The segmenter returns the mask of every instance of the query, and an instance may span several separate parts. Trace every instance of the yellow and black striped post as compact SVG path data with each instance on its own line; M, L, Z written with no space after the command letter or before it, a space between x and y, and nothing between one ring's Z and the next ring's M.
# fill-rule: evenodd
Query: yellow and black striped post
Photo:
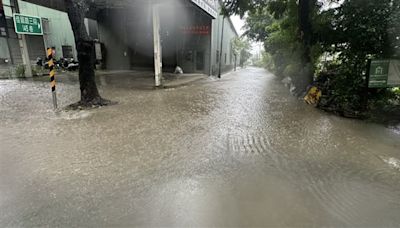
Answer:
M57 104L56 89L55 72L55 66L53 52L52 48L48 48L47 51L48 64L50 72L50 81L52 93L53 103L54 109L57 109Z

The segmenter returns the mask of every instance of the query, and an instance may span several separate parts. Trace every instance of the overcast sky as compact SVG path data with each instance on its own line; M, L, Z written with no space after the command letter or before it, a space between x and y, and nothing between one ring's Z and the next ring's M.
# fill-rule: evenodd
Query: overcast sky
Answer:
M241 35L244 33L244 31L243 27L245 23L244 20L240 19L240 17L238 16L231 16L232 23L233 23L236 29L240 36ZM262 44L260 43L252 42L252 54L257 54L261 51L262 47Z
M242 19L241 20L239 16L231 16L231 19L236 29L240 36L241 35L244 33L244 32L242 28L244 25L244 21Z

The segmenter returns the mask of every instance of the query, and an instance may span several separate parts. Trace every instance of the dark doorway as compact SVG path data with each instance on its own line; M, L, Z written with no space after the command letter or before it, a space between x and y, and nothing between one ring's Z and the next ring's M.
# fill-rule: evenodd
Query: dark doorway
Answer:
M196 71L204 71L205 62L204 59L204 52L202 51L197 51L196 54Z

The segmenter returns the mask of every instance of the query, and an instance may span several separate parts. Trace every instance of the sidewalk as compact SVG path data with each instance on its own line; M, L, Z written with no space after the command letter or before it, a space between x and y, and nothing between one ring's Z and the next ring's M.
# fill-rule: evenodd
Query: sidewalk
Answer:
M111 85L121 87L133 88L142 89L154 89L154 73L149 71L96 71L96 81L100 86L107 85ZM183 74L163 73L163 79L161 88L174 88L186 85L207 78L208 76L204 74ZM70 84L79 82L78 77L78 72L58 72L56 75L56 79L58 83L65 83ZM47 80L46 76L35 78L33 80Z

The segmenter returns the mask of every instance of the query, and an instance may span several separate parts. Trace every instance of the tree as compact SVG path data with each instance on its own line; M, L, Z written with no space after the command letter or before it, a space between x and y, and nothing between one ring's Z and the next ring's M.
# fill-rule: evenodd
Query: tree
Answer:
M251 57L250 48L251 50L251 45L249 41L250 40L245 39L242 37L238 38L234 38L232 41L232 49L235 56L239 56L240 54L240 66L243 67L245 62Z
M341 113L358 113L366 107L367 96L371 102L384 103L394 99L392 89L379 89L366 91L366 71L368 59L400 59L400 0L390 0L369 1L361 0L271 0L267 1L255 0L225 0L225 13L234 13L246 16L246 34L251 39L264 42L266 52L265 59L267 67L280 77L290 77L298 89L303 89L311 80L315 76L317 84L322 85L324 95L321 104ZM327 56L329 60L323 60L322 56Z
M72 106L83 106L87 107L96 106L101 106L110 104L110 101L103 99L100 95L95 81L94 62L94 42L87 33L84 22L85 15L88 13L89 9L88 1L82 0L65 0L65 4L75 39L76 46L78 55L79 66L79 77L81 96L81 100L77 103Z
M312 25L312 16L318 9L317 0L272 0L268 1L262 0L249 0L245 1L241 0L225 0L224 3L225 9L222 11L226 14L238 14L243 17L246 13L248 15L247 24L248 31L246 34L251 38L261 41L269 36L268 26L274 24L272 19L279 20L286 19L281 25L290 26L286 30L292 33L291 37L294 38L291 42L301 44L296 46L296 52L300 52L299 58L297 60L302 67L301 72L302 73L292 80L296 83L296 93L300 93L305 90L308 84L312 82L313 76L311 50L313 45L316 41ZM282 69L280 73L284 73Z
M244 27L245 31L244 36L246 36L250 39L254 41L260 42L264 42L267 38L269 35L270 31L268 31L268 26L272 24L274 20L270 13L268 12L267 8L263 8L253 12L249 12L246 18Z
M328 107L335 106L335 110L357 111L366 109L366 100L367 96L371 102L386 103L392 95L391 91L387 89L374 90L370 90L370 94L366 93L366 71L368 59L386 59L399 58L400 36L400 27L398 23L400 19L400 2L392 0L369 1L359 0L344 0L339 7L331 9L326 12L330 22L330 28L325 27L321 41L323 51L333 56L337 56L336 60L326 63L328 71L319 73L319 76L328 76L330 83L327 91L329 99L324 105Z
M224 6L223 10L222 8L222 13L226 15L230 15L233 14L240 15L243 19L243 17L246 13L251 12L264 7L268 4L266 0L223 0Z

